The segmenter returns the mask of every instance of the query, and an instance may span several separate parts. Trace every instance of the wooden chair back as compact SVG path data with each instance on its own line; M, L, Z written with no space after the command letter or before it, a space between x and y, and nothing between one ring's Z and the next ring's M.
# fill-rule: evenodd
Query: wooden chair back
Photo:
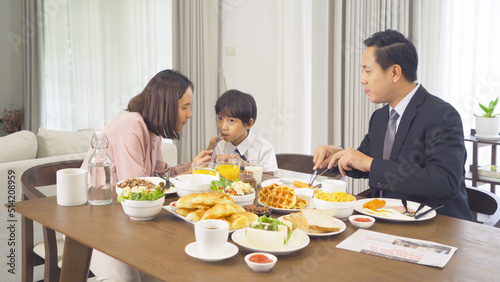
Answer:
M313 166L314 166L313 159L313 155L297 154L276 154L277 160L278 168L281 169L310 174L314 173ZM331 177L338 177L339 174L329 172L325 172L322 176Z
M33 282L33 272L35 266L44 264L44 281L59 281L60 275L60 269L57 264L58 260L56 235L54 230L43 226L43 236L45 251L45 257L43 258L34 253L33 248L34 246L33 221L22 216L22 270L22 281ZM46 197L43 193L36 188L41 186L56 185L56 174L57 170L67 168L79 168L84 160L72 160L70 161L64 161L53 163L44 164L30 168L23 173L21 179L23 195L22 201Z
M474 187L465 187L468 195L468 203L471 210L477 222L478 215L483 214L489 216L487 220L481 223L487 225L500 227L500 197L494 194L489 191L481 189Z

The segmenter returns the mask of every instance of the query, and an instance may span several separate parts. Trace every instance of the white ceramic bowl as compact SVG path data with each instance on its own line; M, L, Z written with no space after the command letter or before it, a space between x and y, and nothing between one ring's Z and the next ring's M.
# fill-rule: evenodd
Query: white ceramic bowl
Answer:
M257 272L265 272L271 270L275 265L277 261L277 257L271 254L267 253L250 253L245 256L245 261L248 266L253 270ZM249 260L252 255L263 255L265 256L273 262L265 263L260 263L252 262Z
M207 192L212 191L210 187L211 185L211 181L220 179L218 177L209 175L201 174L187 174L183 175L180 175L170 179L174 184L176 188L176 191L179 197L187 196L192 193L196 193Z
M339 219L345 219L352 215L355 207L356 200L354 200L350 202L333 202L321 200L315 197L316 198L313 198L316 210L317 209L329 209L333 211L333 216Z
M121 203L124 211L131 219L136 220L149 220L155 218L160 212L164 203L165 197L160 198L154 201L142 201L126 200Z
M374 224L375 220L376 219L370 216L362 215L351 215L353 216L349 216L349 220L356 228L360 228L367 229L371 227ZM362 218L370 220L369 222L364 222L356 221L357 218Z
M256 195L255 191L254 193L246 195L239 196L231 195L235 203L236 204L242 206L253 204L256 196Z

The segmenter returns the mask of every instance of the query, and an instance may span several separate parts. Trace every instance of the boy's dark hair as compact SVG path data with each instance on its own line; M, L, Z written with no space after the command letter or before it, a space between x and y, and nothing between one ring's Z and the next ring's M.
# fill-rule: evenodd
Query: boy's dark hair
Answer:
M250 124L250 119L253 119L254 123L256 121L257 113L257 108L256 103L253 97L249 94L244 93L240 91L232 89L234 90L229 90L219 97L214 108L217 115L221 114L226 116L240 119L245 125Z
M387 68L397 63L401 67L403 75L408 81L413 82L417 80L418 55L415 46L402 34L397 31L388 29L389 30L382 31L375 33L370 37L364 40L365 46L370 47L374 46L379 48L375 51L376 61L383 70L387 70Z
M144 90L139 94L131 99L126 110L130 112L137 112L141 114L149 131L164 138L175 139L179 139L180 135L177 131L178 110L179 98L180 100L189 87L194 91L194 87L191 81L185 75L173 70L163 70L154 76L148 83Z

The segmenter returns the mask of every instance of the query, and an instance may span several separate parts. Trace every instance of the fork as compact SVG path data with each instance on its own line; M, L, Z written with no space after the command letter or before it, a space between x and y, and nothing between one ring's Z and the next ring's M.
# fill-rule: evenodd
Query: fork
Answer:
M165 175L161 175L160 173L156 173L157 176L165 180L165 185L168 190L171 186L171 184L169 178L169 174L171 173L167 172L166 171Z
M318 174L318 170L315 170L308 184L309 186L313 186L311 185L313 184L315 179L319 176L323 175L328 169L329 168L325 168L324 172L323 170L320 174Z

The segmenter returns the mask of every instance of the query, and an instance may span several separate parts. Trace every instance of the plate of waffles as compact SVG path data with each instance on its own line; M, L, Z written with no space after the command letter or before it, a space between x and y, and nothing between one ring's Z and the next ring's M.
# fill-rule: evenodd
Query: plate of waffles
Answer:
M285 213L296 212L303 208L314 208L314 203L312 199L314 192L311 188L298 188L294 189L288 186L284 186L276 183L265 186L259 193L258 203L262 205L270 208L274 211L281 213Z

